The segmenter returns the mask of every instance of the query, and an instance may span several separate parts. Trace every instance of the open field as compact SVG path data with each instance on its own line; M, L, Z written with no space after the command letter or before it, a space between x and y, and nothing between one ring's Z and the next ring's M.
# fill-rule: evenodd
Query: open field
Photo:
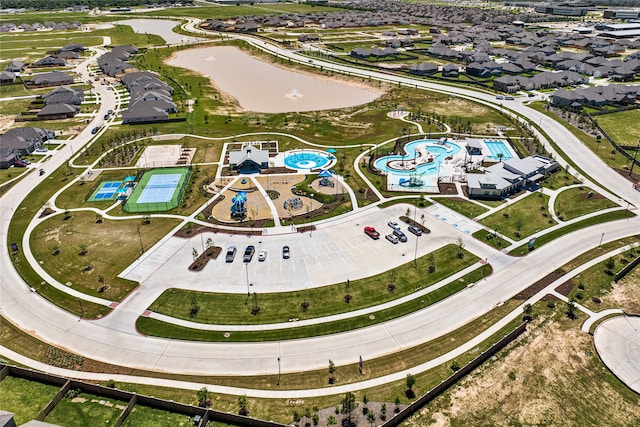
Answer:
M178 219L154 218L149 225L141 225L143 220L137 219L119 221L105 220L101 223L96 223L96 215L91 212L72 212L74 213L56 215L40 224L31 235L31 246L34 256L41 261L44 268L58 281L88 294L118 301L125 297L138 284L116 276L140 254L141 246L148 249L179 223Z
M476 203L460 198L452 198L440 197L438 198L434 197L433 200L469 218L473 218L478 216L488 211L488 209Z
M515 240L519 240L538 231L549 227L557 223L547 214L547 208L550 197L541 193L532 194L481 220L480 223L501 234L508 236Z
M598 123L617 144L624 145L636 145L640 139L640 129L637 124L640 123L640 110L635 109L633 110L623 111L615 113L601 115L595 117ZM606 144L606 140L602 142Z
M472 425L515 426L534 425L583 427L588 426L630 426L640 424L640 397L617 380L600 361L594 349L591 337L579 330L579 321L563 320L561 314L554 313L544 306L537 305L534 312L540 312L541 319L532 324L529 331L499 354L497 360L487 362L475 372L463 380L456 386L437 398L407 422L406 426L423 426L427 425L459 427ZM560 304L556 310L562 312Z
M578 187L565 190L560 193L556 199L554 209L558 218L565 221L598 211L619 206L618 204L585 187ZM593 196L587 196L590 192Z

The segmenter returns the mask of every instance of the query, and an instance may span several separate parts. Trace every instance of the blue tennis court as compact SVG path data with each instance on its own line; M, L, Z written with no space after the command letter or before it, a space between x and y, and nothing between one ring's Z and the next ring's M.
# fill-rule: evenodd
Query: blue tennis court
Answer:
M106 181L101 183L100 187L93 193L89 199L89 201L102 201L111 200L115 199L115 196L117 191L121 185L123 181Z
M162 174L151 176L149 180L143 189L136 203L148 203L169 202L173 197L174 193L180 182L182 174Z

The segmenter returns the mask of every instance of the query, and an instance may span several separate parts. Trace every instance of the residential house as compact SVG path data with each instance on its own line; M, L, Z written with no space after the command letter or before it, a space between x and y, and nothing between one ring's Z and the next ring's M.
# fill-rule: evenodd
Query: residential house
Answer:
M6 70L1 73L0 74L0 85L9 85L14 83L16 78L16 76L14 72L6 71Z
M12 128L0 136L0 168L8 168L17 160L22 156L32 153L46 141L55 138L55 132L51 130L31 127Z
M434 63L424 62L423 63L417 64L410 67L409 72L413 74L422 75L430 75L434 74L438 72L438 65Z
M76 105L80 105L84 100L84 92L82 88L71 88L67 86L61 86L55 89L54 89L42 97L45 104L55 104L62 103Z
M457 78L459 75L459 66L455 64L445 64L442 68L442 76L445 77L453 77Z
M51 120L64 119L73 117L77 114L79 110L77 106L69 104L63 103L55 103L51 104L46 104L36 115L39 120Z
M41 59L35 62L30 66L33 67L55 67L66 66L66 62L63 58L59 58L54 56L48 56L46 57Z
M34 76L31 80L27 82L28 85L44 87L49 86L57 86L68 85L73 84L74 80L69 74L63 72L57 71L53 71L53 72L38 74Z
M8 71L16 73L23 71L26 66L26 64L21 61L16 60L9 63L5 69L7 71Z

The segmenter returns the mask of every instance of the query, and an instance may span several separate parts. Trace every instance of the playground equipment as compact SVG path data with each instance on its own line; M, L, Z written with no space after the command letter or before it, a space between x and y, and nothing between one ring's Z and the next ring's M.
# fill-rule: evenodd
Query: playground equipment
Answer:
M420 175L413 174L408 178L400 178L399 183L400 186L405 187L420 187L424 186L425 182Z
M295 210L300 209L304 206L303 205L302 200L298 197L295 197L285 200L284 204L284 208L288 210L289 209Z
M230 209L231 213L231 218L234 220L242 220L246 218L247 212L246 203L247 201L246 192L240 192L235 195L232 200L232 204Z
M320 178L319 184L320 186L331 187L333 188L335 184L334 183L330 178L334 175L331 171L327 170L322 170L318 175L321 179Z

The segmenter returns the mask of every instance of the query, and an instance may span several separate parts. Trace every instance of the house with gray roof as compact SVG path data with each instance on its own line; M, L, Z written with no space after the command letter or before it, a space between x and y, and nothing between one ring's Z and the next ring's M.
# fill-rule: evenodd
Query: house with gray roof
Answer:
M27 65L23 62L18 60L13 60L10 64L9 63L5 69L7 71L18 73L24 70L26 66Z
M68 85L73 84L74 80L69 74L63 72L57 71L53 71L53 72L38 74L34 76L31 80L26 83L29 85L42 87L51 86L57 86Z
M0 85L9 85L14 83L16 78L16 74L13 72L4 70L1 74L0 72Z
M46 57L41 59L35 62L30 66L33 67L51 67L66 66L66 61L62 58L57 57L53 56L48 56Z
M80 105L84 100L84 92L82 88L71 88L67 86L61 86L54 89L42 97L44 104L53 104L62 103L76 105Z
M418 75L431 75L437 73L439 68L437 64L427 62L423 62L423 63L412 65L409 70L410 73Z
M51 130L32 127L22 127L11 129L0 135L0 168L8 168L17 160L22 156L32 153L36 148L40 147L42 143L55 137L55 132Z
M77 106L69 104L63 103L56 103L52 104L46 104L36 115L39 120L51 120L64 119L73 117L77 114L79 110Z

